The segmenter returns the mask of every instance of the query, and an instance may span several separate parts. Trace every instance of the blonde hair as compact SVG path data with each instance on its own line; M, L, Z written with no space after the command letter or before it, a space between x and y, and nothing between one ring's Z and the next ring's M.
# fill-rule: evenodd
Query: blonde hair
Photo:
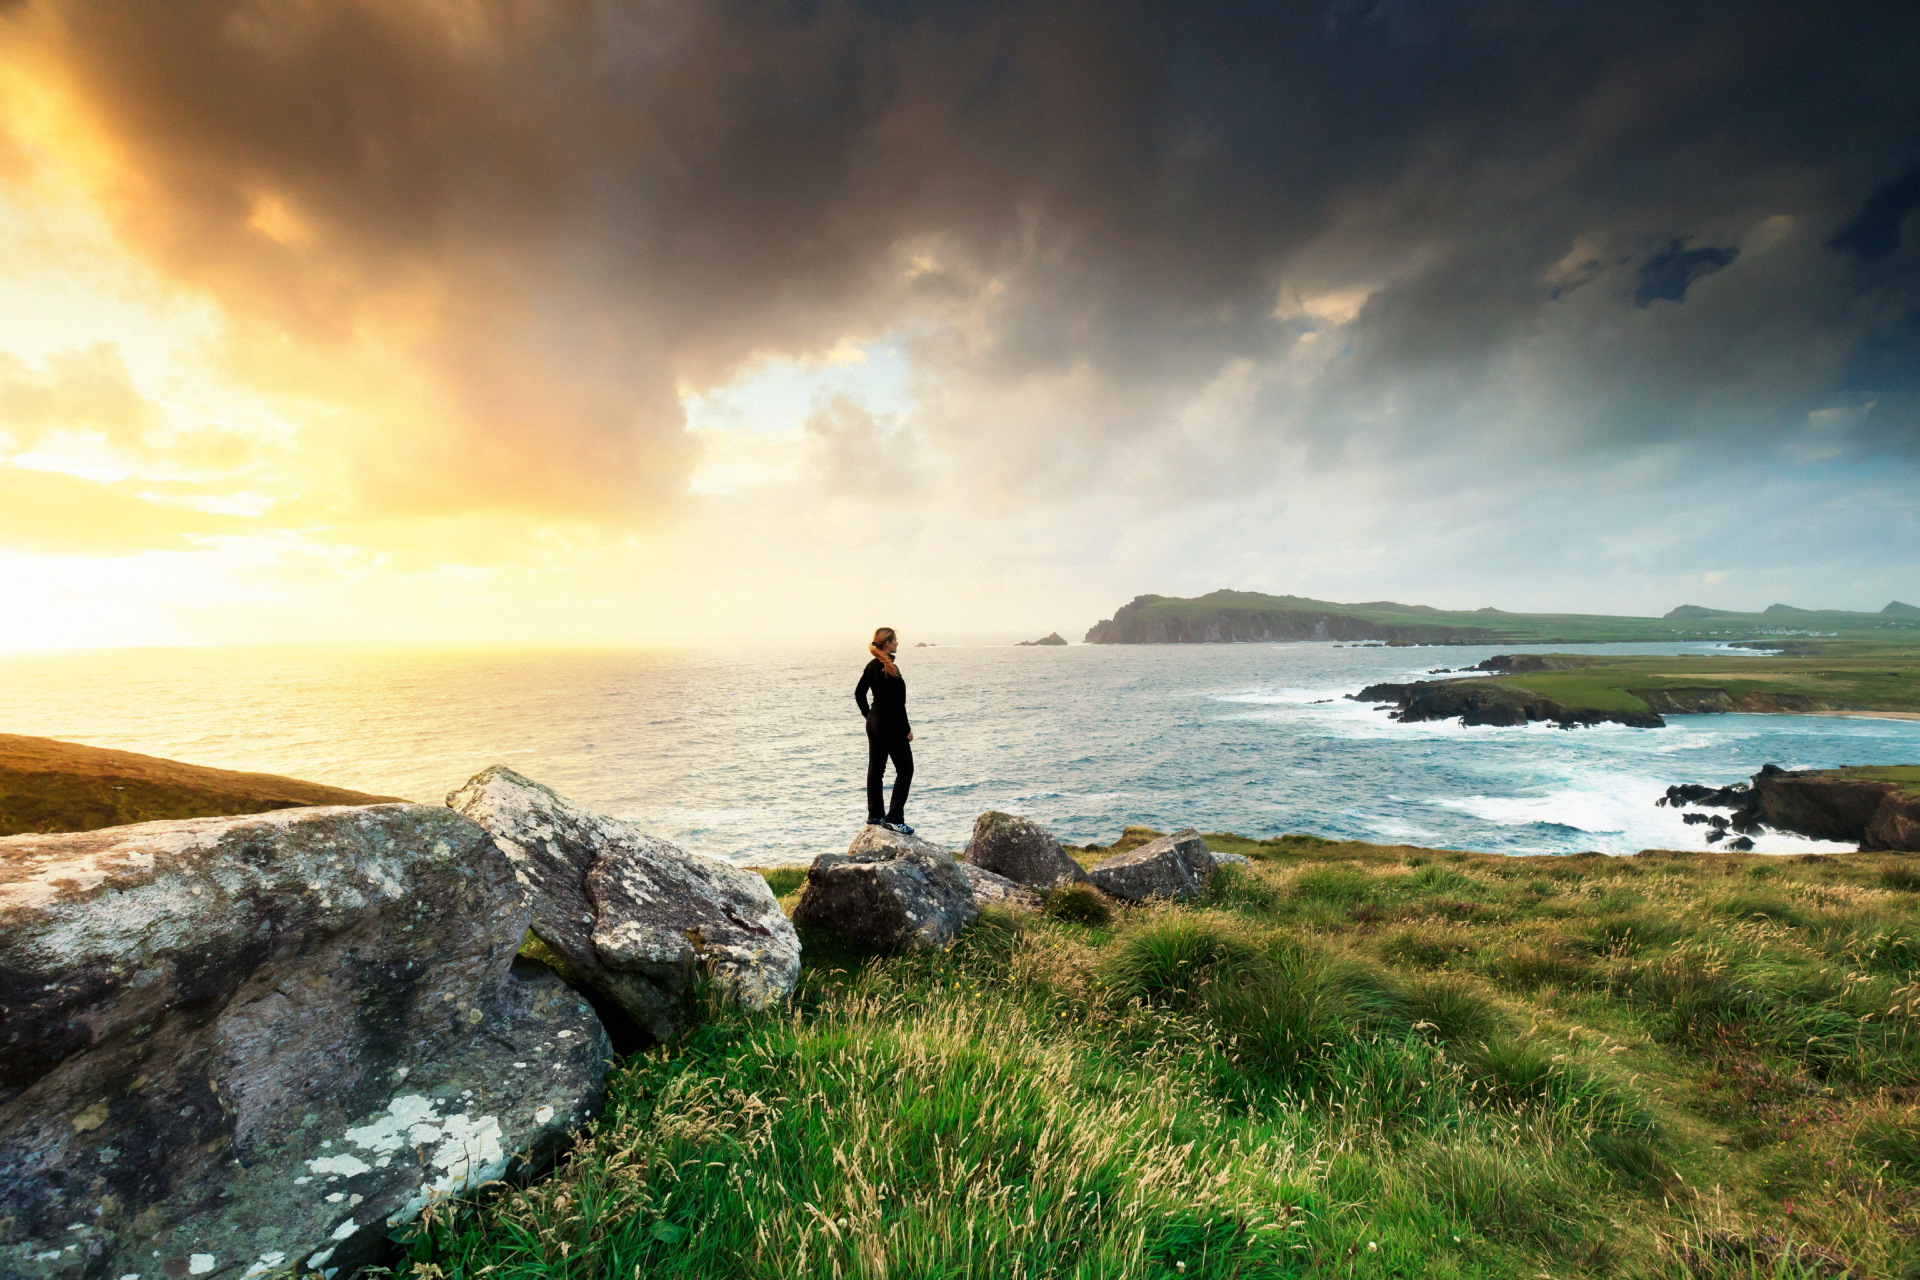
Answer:
M868 650L881 664L888 677L898 677L898 671L890 656L882 646L888 641L898 638L896 630L888 626L883 626L876 629Z

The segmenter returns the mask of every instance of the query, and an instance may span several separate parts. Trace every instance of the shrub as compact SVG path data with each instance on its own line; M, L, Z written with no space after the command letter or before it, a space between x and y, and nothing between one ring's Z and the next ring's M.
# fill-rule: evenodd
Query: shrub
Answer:
M1517 944L1498 955L1486 965L1489 975L1510 986L1521 989L1528 989L1545 985L1577 987L1592 978L1592 970L1586 962L1573 957L1557 946L1540 946Z
M1384 938L1379 945L1380 955L1391 963L1412 967L1430 969L1439 968L1471 950L1471 944L1458 932L1416 926L1400 930Z
M1292 896L1301 900L1348 906L1365 901L1372 893L1373 883L1365 873L1345 865L1323 865L1310 868L1293 877L1289 887Z
M1111 924L1114 914L1112 906L1098 890L1084 885L1066 885L1052 891L1046 898L1042 913L1050 917L1077 924L1102 927Z
M1251 869L1228 863L1217 867L1209 883L1205 900L1210 905L1264 912L1276 906L1281 900L1280 891L1267 879Z
M1907 861L1888 861L1879 867L1879 882L1885 888L1906 892L1920 892L1920 868Z
M1441 975L1411 984L1407 993L1410 1007L1417 1020L1415 1025L1424 1022L1435 1037L1448 1042L1477 1043L1490 1040L1505 1029L1507 1020L1494 1003L1472 982L1462 977Z
M1481 883L1450 867L1434 865L1417 870L1409 879L1409 883L1424 895L1447 895L1472 898L1484 895L1485 890Z
M1268 971L1268 960L1257 945L1212 921L1188 915L1174 915L1123 938L1106 967L1108 983L1121 994L1178 1005L1187 1003L1198 989L1209 982L1234 982Z

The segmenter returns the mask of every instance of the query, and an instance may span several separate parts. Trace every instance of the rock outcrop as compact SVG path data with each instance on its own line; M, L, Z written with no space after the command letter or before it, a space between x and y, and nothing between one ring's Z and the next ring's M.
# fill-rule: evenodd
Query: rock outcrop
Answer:
M1524 689L1484 679L1466 679L1371 685L1348 697L1360 701L1395 704L1391 718L1407 723L1458 718L1463 725L1519 727L1531 722L1550 722L1567 729L1609 723L1645 728L1665 727L1665 722L1657 713L1570 708L1553 699Z
M1768 765L1753 779L1754 807L1761 821L1773 827L1821 839L1856 842L1861 851L1920 851L1920 781L1908 782L1873 776L1896 771L1871 768L1789 772Z
M1021 642L1015 647L1058 646L1066 646L1069 642L1055 632L1043 638L1033 641Z
M1920 851L1920 769L1913 766L1844 768L1824 771L1788 771L1768 763L1747 783L1715 788L1694 784L1673 785L1654 803L1679 809L1691 804L1732 810L1730 816L1685 814L1687 824L1712 826L1707 840L1712 843L1729 831L1750 837L1769 827L1817 839L1856 843L1862 851Z
M1037 910L1044 906L1045 899L1042 895L1011 880L966 862L961 862L961 868L969 882L975 904L978 908L998 907L1016 910Z
M991 811L979 815L963 855L964 861L1044 894L1065 884L1089 882L1087 873L1045 828L1027 818Z
M652 1035L665 1040L683 1026L694 976L703 969L750 1007L764 1007L785 997L797 981L801 957L799 939L762 876L717 859L687 853L632 824L584 808L503 766L492 766L448 797L447 805L489 832L532 901L532 931L543 947L539 955L572 984L592 989L613 1001Z
M936 844L870 824L862 829L845 854L825 853L815 858L794 915L794 923L822 930L887 952L948 946L978 915L973 886L961 863Z
M599 1105L609 1048L591 1007L543 968L514 960L530 914L508 863L480 828L441 807L389 804L152 823L81 833L0 839L0 1256L4 1276L246 1279L297 1265L333 1276L380 1257L389 1228L411 1220L428 1203L541 1161Z
M1107 859L1088 870L1089 878L1095 887L1115 897L1136 902L1159 897L1183 902L1203 895L1215 869L1215 858L1195 831L1190 828L1160 838Z

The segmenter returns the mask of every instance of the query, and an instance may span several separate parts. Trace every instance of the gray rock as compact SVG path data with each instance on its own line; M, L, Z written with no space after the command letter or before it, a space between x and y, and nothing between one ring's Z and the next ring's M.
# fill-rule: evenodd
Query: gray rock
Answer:
M991 810L978 816L964 856L967 862L1044 894L1065 884L1088 883L1087 872L1076 863L1046 829L1028 819Z
M1190 828L1163 837L1099 863L1088 872L1094 886L1113 896L1135 902L1157 897L1186 902L1203 894L1215 868L1215 859L1195 831Z
M529 915L508 864L479 827L439 807L389 804L305 809L0 839L0 1137L0 1275L241 1279L300 1264L332 1274L379 1258L389 1229L413 1219L428 1202L543 1161L599 1104L610 1049L591 1007L542 968L514 961Z
M1216 866L1223 864L1251 867L1253 863L1252 859L1246 855L1230 853L1224 853L1209 851Z
M843 854L823 853L813 863L793 918L796 923L821 929L890 952L949 945L979 915L971 883L962 865L951 854L924 840L868 824Z
M963 862L959 865L969 881L976 907L1002 907L1015 910L1037 910L1044 906L1043 896L1006 878L969 863Z
M788 996L798 979L800 940L762 876L713 857L691 855L629 823L581 807L503 766L492 766L449 796L447 804L489 831L532 900L532 930L544 949L540 954L570 982L603 993L659 1039L681 1030L694 975L703 968L749 1007L764 1008Z

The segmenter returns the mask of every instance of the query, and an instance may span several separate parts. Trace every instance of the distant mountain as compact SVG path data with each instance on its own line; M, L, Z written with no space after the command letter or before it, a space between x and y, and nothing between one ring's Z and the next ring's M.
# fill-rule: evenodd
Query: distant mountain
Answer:
M1775 602L1760 613L1745 613L1738 611L1713 609L1695 605L1682 605L1663 616L1667 620L1683 620L1688 619L1781 620L1790 619L1802 622L1844 626L1865 624L1868 620L1885 616L1906 617L1920 617L1920 609L1895 601L1877 613L1858 611L1802 608Z
M1140 595L1086 632L1088 644L1163 644L1317 640L1398 644L1553 644L1754 639L1798 633L1859 633L1886 636L1886 628L1905 629L1920 610L1895 603L1879 614L1802 609L1776 604L1760 615L1683 604L1660 619L1603 615L1509 613L1490 608L1468 611L1382 601L1349 604L1295 596L1221 590L1195 598Z

